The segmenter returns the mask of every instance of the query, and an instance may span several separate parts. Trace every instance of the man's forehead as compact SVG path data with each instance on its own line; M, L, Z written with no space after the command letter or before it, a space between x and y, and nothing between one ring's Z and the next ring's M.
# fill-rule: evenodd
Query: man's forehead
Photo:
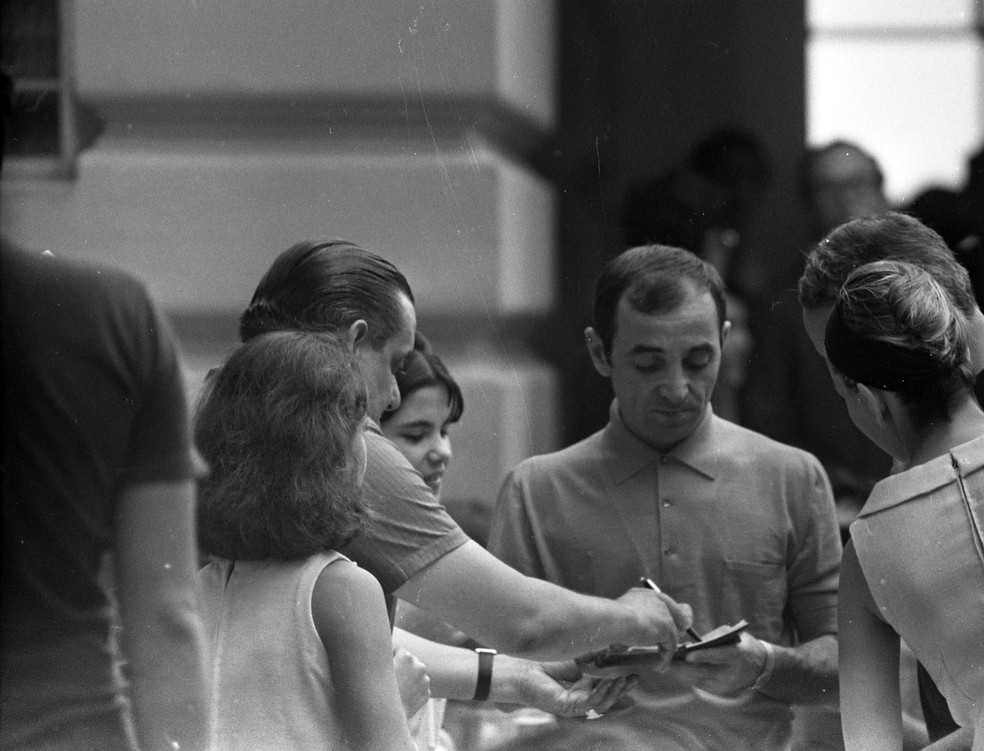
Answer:
M397 330L392 338L394 347L403 357L410 352L413 347L417 323L415 309L413 305L405 295L400 296L402 315L402 326Z
M639 309L639 305L630 300L630 292L624 293L620 299L617 308L617 316L638 316L670 320L675 320L696 315L707 314L717 320L717 307L712 294L710 290L697 287L693 282L685 281L682 283L682 292L676 304L663 310L651 312L646 312Z
M625 337L636 339L640 337L658 339L670 342L678 338L690 340L705 337L716 342L719 333L717 309L709 291L702 294L689 294L675 308L665 311L650 313L639 311L625 297L621 300L617 311L615 336L618 340L620 332ZM624 343L636 349L640 344Z
M840 150L830 152L822 156L817 162L814 174L817 182L840 182L854 180L861 178L875 180L877 176L876 170L869 158L855 151L849 150Z

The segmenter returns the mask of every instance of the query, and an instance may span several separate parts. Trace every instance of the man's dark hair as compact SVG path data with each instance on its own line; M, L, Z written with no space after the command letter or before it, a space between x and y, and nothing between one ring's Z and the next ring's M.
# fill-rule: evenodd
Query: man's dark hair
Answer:
M723 281L714 267L687 250L666 245L644 245L629 249L612 258L605 266L596 284L593 327L601 339L606 355L610 355L615 334L617 308L623 296L632 308L644 314L652 315L670 312L682 304L688 291L687 284L693 284L698 290L710 292L717 310L719 326L723 326L726 319L726 306Z
M973 314L976 303L969 275L939 234L915 218L899 212L890 212L881 216L855 219L833 230L808 253L798 287L800 303L806 310L813 310L835 302L841 287L853 270L871 262L885 260L903 261L924 269L942 286L954 304L966 315Z
M279 330L342 331L359 319L367 321L372 345L378 348L398 330L404 317L399 297L404 296L413 304L414 298L407 280L389 261L350 242L342 240L305 240L281 253L258 284L250 304L240 318L240 336L243 342L261 334Z

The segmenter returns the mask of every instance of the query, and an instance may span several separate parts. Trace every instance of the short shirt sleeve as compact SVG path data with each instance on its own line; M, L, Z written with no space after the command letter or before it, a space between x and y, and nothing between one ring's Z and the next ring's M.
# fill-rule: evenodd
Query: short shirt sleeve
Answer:
M125 298L130 310L118 319L119 325L131 327L126 340L132 349L129 355L125 354L133 380L134 419L121 480L125 484L179 481L203 475L207 467L192 443L189 410L181 363L175 338L168 324L140 284L134 284Z
M379 579L385 593L392 593L424 568L466 542L469 538L437 500L419 475L394 445L378 432L378 428L371 424L366 432L367 468L362 490L369 510L368 522L364 532L347 545L342 552Z

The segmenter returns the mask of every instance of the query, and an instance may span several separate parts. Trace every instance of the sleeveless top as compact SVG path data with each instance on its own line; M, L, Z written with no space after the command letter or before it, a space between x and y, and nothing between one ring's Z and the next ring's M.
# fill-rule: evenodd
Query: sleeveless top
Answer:
M332 721L336 701L326 652L315 627L311 611L312 594L316 580L325 567L346 557L334 551L315 555L301 561L233 561L216 558L199 572L199 591L210 654L210 672L213 679L216 723L213 747L216 751L278 751L282 749L323 751L343 745L339 730Z
M851 528L851 537L873 599L886 620L915 653L947 699L955 720L964 727L975 727L976 734L984 733L984 435L932 460L879 482Z

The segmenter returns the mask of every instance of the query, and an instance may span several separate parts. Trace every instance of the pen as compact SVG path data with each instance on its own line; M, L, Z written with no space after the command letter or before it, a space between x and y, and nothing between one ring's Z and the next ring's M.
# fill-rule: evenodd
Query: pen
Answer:
M650 589L657 593L662 594L661 590L652 579L645 577L640 577L640 582ZM687 635L698 642L702 640L702 638L692 627L688 627L686 630Z

